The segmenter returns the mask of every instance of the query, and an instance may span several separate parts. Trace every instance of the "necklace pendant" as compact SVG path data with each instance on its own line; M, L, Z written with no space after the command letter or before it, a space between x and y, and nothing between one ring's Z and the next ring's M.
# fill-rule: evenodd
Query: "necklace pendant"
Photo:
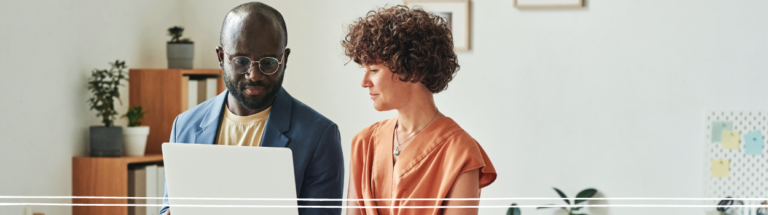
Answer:
M399 148L400 147L396 147L394 151L393 152L394 156L399 156L400 153Z

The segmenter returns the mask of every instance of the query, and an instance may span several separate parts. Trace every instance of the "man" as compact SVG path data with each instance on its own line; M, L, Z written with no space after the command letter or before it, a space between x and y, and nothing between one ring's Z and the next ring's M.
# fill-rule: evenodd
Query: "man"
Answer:
M170 142L246 146L288 147L292 150L296 188L298 198L342 198L344 170L342 153L338 128L336 124L292 97L281 87L291 50L287 47L287 31L282 15L275 9L262 3L254 2L241 5L231 10L225 18L220 35L221 46L216 48L219 64L223 71L227 91L179 115L174 122ZM299 208L299 214L340 214L342 209ZM298 205L310 205L341 206L341 201L324 201L320 202L298 201ZM169 214L168 200L164 199L160 214ZM253 163L254 166L266 164Z

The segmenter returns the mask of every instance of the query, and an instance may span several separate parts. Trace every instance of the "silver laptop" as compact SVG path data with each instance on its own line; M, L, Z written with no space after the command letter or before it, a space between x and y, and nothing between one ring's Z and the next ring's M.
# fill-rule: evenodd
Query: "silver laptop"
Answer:
M289 214L298 215L297 201L293 200L288 201L284 200L277 201L261 200L223 200L173 199L182 197L187 198L278 198L296 199L296 193L292 154L290 149L286 148L264 147L250 147L192 144L165 143L162 146L170 208L172 215L199 215L222 214L232 215L247 214Z

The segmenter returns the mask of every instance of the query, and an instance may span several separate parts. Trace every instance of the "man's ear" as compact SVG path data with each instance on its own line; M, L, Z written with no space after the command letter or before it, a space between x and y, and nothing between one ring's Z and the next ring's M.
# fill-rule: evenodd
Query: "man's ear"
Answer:
M217 46L215 49L219 63L220 68L224 69L223 68L224 52L222 47L221 46Z
M283 69L284 71L287 67L287 65L290 53L291 53L291 49L290 48L286 48L284 53L283 59L284 57L282 64Z

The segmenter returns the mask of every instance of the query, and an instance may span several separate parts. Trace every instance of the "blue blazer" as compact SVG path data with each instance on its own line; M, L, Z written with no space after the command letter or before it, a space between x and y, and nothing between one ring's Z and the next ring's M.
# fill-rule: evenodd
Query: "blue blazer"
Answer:
M339 131L336 124L311 108L294 98L281 88L277 94L271 109L263 136L261 146L272 147L286 147L292 150L296 188L298 198L332 198L341 199L343 191L344 166ZM176 143L215 144L225 102L229 92L226 89L223 93L183 113L176 117L169 142ZM299 208L299 214L304 215L337 215L341 213L341 208ZM341 201L299 201L297 205L310 205L341 206ZM168 194L166 186L165 197L160 214L168 210Z

